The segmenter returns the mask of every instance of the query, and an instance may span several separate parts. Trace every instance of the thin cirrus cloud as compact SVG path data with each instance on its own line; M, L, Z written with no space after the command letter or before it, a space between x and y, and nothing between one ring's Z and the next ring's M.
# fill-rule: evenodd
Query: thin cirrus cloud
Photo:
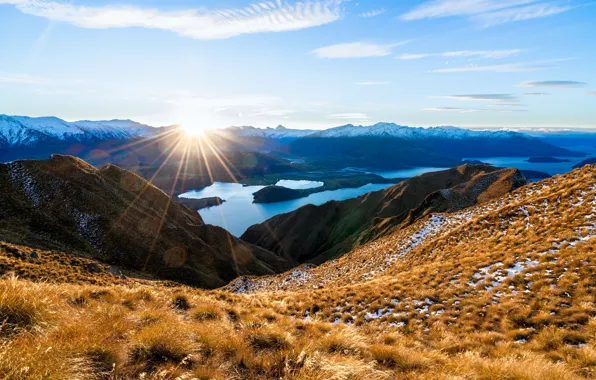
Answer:
M102 7L77 6L70 3L40 0L0 0L0 4L11 4L25 14L41 17L54 21L69 23L80 27L97 29L137 27L166 30L187 37L206 40L228 38L245 34L292 31L323 25L339 20L342 16L342 0L327 0L301 1L290 3L279 1L267 1L251 4L243 8L212 9L161 10L147 7L110 5Z
M335 59L363 58L372 57L382 57L391 55L394 48L407 44L410 41L402 41L397 43L387 44L379 44L363 42L342 43L319 48L311 51L320 58Z
M574 58L562 58L560 59L555 59L527 62L508 63L492 65L478 65L472 64L464 66L443 68L440 69L430 70L430 72L439 73L471 72L499 72L503 73L512 72L525 72L542 70L555 67L552 63L568 61Z
M371 118L366 114L364 113L338 113L329 115L328 116L329 119L348 120L366 120Z
M375 86L386 85L390 84L390 82L384 81L368 81L364 82L360 82L356 83L357 85L366 86Z
M554 80L550 81L531 81L522 83L520 87L537 88L577 88L586 86L586 83L582 82L565 80Z
M35 85L48 84L49 80L45 78L37 77L24 74L6 74L0 73L0 84L18 84Z
M287 110L281 109L279 110L267 110L259 112L253 113L249 116L264 116L275 117L288 116L297 112L293 110Z
M479 15L473 18L485 27L488 27L512 22L528 20L537 18L541 18L550 16L565 12L575 8L574 6L560 6L550 3L540 3L523 7L503 10Z
M512 109L485 109L469 108L447 107L430 107L421 109L424 111L443 112L469 113L480 112L494 112L498 113L513 112L526 112L526 110Z
M378 16L383 14L386 13L387 10L383 8L384 9L377 9L372 11L366 12L359 14L360 17L365 18L370 18Z
M506 50L485 50L467 51L469 50L461 51L454 51L438 53L433 53L411 54L408 53L399 55L398 58L404 60L412 60L425 58L432 57L468 57L488 59L499 59L508 57L514 55L518 54L524 51L523 49L510 49Z
M485 101L508 102L515 102L519 99L517 97L511 94L468 94L464 95L450 95L432 96L428 96L428 98L433 99L446 99L464 101Z
M493 26L506 23L546 17L565 12L574 8L574 6L568 5L559 5L555 2L534 0L429 0L405 13L400 18L405 21L409 21L459 16L467 17L485 27Z
M524 93L524 95L529 96L547 96L551 95L549 93L541 92L526 92L528 93Z

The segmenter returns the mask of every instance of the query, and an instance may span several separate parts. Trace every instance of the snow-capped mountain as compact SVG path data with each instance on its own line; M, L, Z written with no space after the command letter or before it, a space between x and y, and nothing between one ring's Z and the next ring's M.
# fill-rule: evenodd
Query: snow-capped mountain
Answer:
M485 137L496 138L509 138L522 135L522 134L512 131L499 130L495 131L481 130L472 130L448 126L426 128L402 126L392 123L378 123L370 126L357 126L350 124L324 130L309 130L289 129L282 126L275 128L236 127L228 128L223 130L232 133L242 136L264 137L276 139L309 137L326 138L371 137L378 137L408 139L414 140L419 139L435 138L448 139L461 139Z
M16 116L0 115L0 145L9 147L30 146L40 142L56 140L61 141L71 140L80 141L121 139L129 139L154 136L158 132L155 128L129 120L91 121L84 121L68 122L56 117L41 117L35 118L24 116Z
M477 131L454 127L432 127L428 128L403 126L392 123L378 123L371 126L356 126L351 124L329 129L312 134L311 137L324 137L328 138L335 137L385 137L390 138L413 139L439 138L446 139L459 139L483 137L504 138L508 138L519 134L509 131Z
M222 131L235 134L236 135L248 137L260 137L277 139L294 138L299 138L308 136L320 132L316 130L296 129L289 129L281 125L275 128L270 128L270 127L263 129L250 126L232 127L224 129Z

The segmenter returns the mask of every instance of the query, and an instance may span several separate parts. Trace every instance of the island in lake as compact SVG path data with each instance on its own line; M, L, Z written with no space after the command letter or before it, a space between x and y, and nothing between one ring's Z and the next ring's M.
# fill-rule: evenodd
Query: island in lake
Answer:
M291 189L286 187L273 185L265 187L253 194L254 199L252 203L273 203L287 201L305 197L315 193L326 191L336 190L344 188L358 188L368 184L380 184L387 183L392 184L400 182L403 180L398 178L392 179L385 178L375 174L366 174L348 175L342 174L318 179L325 184L319 187L304 189Z
M182 198L178 197L177 202L193 210L197 211L201 209L218 206L226 201L218 197L210 197L198 199Z
M558 163L571 162L570 160L566 159L561 159L549 156L538 156L534 157L531 157L525 161L529 163Z

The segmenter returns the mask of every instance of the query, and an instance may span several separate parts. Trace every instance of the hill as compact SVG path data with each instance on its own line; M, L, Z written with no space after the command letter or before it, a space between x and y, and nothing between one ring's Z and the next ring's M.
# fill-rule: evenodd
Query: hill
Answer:
M498 170L488 165L464 165L459 167L443 171L424 174L401 182L387 189L367 194L357 198L338 202L332 201L320 206L307 205L291 213L276 216L258 225L252 226L240 237L246 241L282 255L286 255L300 262L311 262L320 263L349 251L357 244L378 236L386 231L400 225L403 221L414 222L414 216L409 212L419 206L423 201L434 193L443 190L424 206L432 209L451 210L472 205L501 195L524 184L525 179L518 170L510 169ZM467 184L460 188L452 187Z
M102 260L107 263L151 274L158 277L210 288L221 286L240 274L271 274L290 267L292 263L269 252L236 239L223 229L205 224L196 212L176 203L166 194L135 174L112 165L97 169L75 157L54 155L50 160L36 161L18 161L0 165L0 192L2 196L0 204L0 239L10 242L40 248L65 251Z
M57 378L104 378L327 379L428 379L432 378L561 380L592 379L596 374L595 238L596 190L596 167L588 166L570 173L523 186L497 199L454 212L432 213L403 228L359 247L339 259L317 266L300 267L277 276L243 277L221 290L207 291L181 286L126 279L114 284L90 285L82 279L72 283L42 283L6 276L0 279L0 317L4 320L0 332L0 376L14 379L35 378L51 375ZM27 248L4 245L12 251L12 266L34 265Z

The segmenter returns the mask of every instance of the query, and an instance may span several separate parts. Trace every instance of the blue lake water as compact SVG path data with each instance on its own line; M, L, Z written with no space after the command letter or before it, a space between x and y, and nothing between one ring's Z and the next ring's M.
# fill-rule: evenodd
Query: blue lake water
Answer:
M199 211L206 223L223 227L236 236L240 236L249 227L254 224L260 223L276 215L286 213L308 204L320 205L332 200L343 200L357 197L366 193L383 189L392 185L390 184L371 184L355 189L342 189L317 193L304 198L283 202L264 204L253 204L253 193L263 188L265 186L244 186L240 184L219 182L199 191L190 191L180 196L184 198L201 198L217 196L227 201L221 205ZM499 167L513 167L523 170L533 170L547 173L551 175L561 174L571 171L572 167L586 158L567 158L572 162L556 163L531 163L525 162L530 157L495 157L491 158L467 158L471 160L478 160ZM447 168L437 167L419 167L393 171L373 171L356 168L347 168L343 171L356 171L376 174L386 178L408 178L428 172L439 171ZM323 186L323 182L313 181L302 181L280 180L277 185L298 189L305 189ZM583 149L574 149L592 155L596 154L596 148L590 147L583 147Z
M343 200L357 197L372 191L376 191L391 186L391 184L371 184L352 189L342 189L311 194L307 197L289 201L265 204L253 204L253 193L263 188L265 186L244 186L240 184L217 182L207 188L197 191L192 191L179 195L183 198L193 198L198 199L208 197L218 196L226 201L222 205L200 210L199 212L205 223L223 227L236 236L242 235L251 225L260 223L276 215L291 212L298 208L308 204L320 205L332 200Z

